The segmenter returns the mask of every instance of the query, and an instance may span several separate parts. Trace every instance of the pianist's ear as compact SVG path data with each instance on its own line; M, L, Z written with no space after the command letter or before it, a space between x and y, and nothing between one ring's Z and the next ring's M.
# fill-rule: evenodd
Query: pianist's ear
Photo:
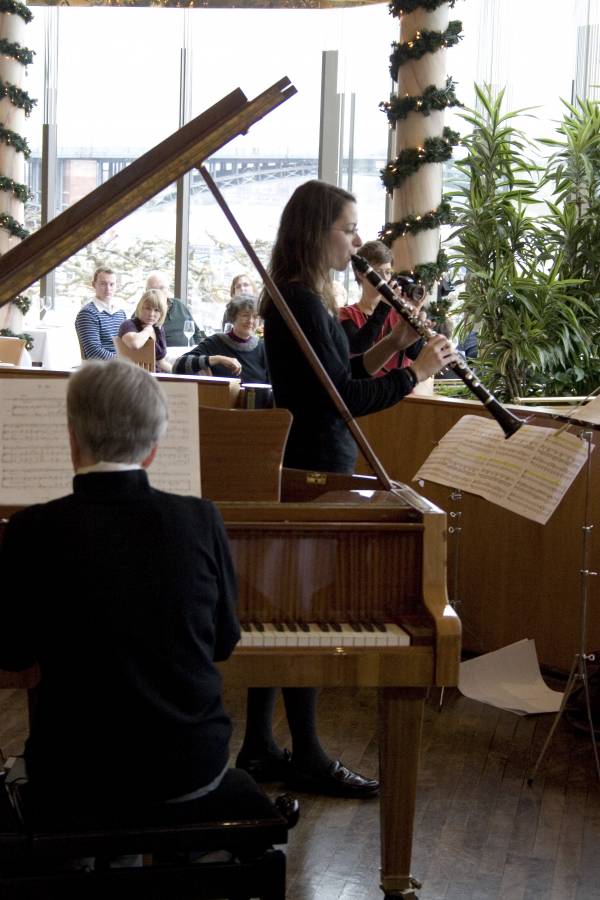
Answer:
M142 468L147 469L152 463L156 455L158 448L158 444L154 444L149 454L142 460L140 464Z
M75 472L82 466L81 452L79 446L75 433L71 426L69 424L68 428L70 452L73 468Z

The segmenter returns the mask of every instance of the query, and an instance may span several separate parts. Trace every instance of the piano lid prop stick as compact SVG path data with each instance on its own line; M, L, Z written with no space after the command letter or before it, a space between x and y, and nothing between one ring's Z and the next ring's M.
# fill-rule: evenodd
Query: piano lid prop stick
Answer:
M384 490L392 490L394 486L390 478L338 391L306 337L284 298L266 270L229 208L224 198L206 168L202 164L198 168L204 180L253 263L279 312L299 345L340 416L350 431L358 446L380 482Z
M498 423L504 432L506 438L510 437L522 426L523 421L506 409L497 399L479 380L473 371L461 360L449 366L488 410ZM389 303L396 312L426 341L434 337L436 333L417 316L413 307L407 302L396 295L387 283L369 264L363 257L356 254L352 256L352 261L357 271L364 275L367 279Z

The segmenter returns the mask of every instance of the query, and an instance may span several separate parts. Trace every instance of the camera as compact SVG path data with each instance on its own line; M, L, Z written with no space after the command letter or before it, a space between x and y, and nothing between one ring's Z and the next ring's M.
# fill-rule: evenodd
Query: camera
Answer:
M427 293L427 290L423 284L415 282L414 279L400 275L395 278L397 284L405 295L412 303L417 304L423 301Z

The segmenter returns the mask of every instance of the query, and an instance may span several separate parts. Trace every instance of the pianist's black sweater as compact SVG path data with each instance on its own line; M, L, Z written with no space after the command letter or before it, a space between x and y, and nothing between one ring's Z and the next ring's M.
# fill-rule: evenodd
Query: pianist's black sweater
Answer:
M57 790L67 798L75 791L84 803L158 801L183 795L211 782L227 764L230 723L220 699L221 679L213 661L227 658L238 640L235 580L223 523L215 507L207 501L165 493L151 488L144 470L76 475L73 495L25 510L11 518L0 553L1 600L0 668L18 670L39 661L42 681L26 755L31 782L46 790Z
M286 449L285 464L290 467L325 471L350 473L354 471L357 449L353 438L323 389L275 306L271 303L265 317L265 344L270 378L277 406L289 409L294 418ZM372 378L363 366L361 355L350 359L348 340L337 318L328 313L320 297L304 285L294 282L283 288L282 293L312 346L354 417L360 417L392 406L412 390L414 381L407 369L396 369L381 378Z

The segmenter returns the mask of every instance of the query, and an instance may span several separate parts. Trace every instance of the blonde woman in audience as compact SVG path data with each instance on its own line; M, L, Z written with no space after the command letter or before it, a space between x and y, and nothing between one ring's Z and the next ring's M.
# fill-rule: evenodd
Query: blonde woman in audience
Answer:
M156 371L170 372L172 368L171 364L166 359L167 346L163 325L167 312L167 297L163 290L155 289L149 289L144 292L137 305L133 316L122 324L119 330L119 336L125 345L132 349L141 349L149 339L155 342Z

